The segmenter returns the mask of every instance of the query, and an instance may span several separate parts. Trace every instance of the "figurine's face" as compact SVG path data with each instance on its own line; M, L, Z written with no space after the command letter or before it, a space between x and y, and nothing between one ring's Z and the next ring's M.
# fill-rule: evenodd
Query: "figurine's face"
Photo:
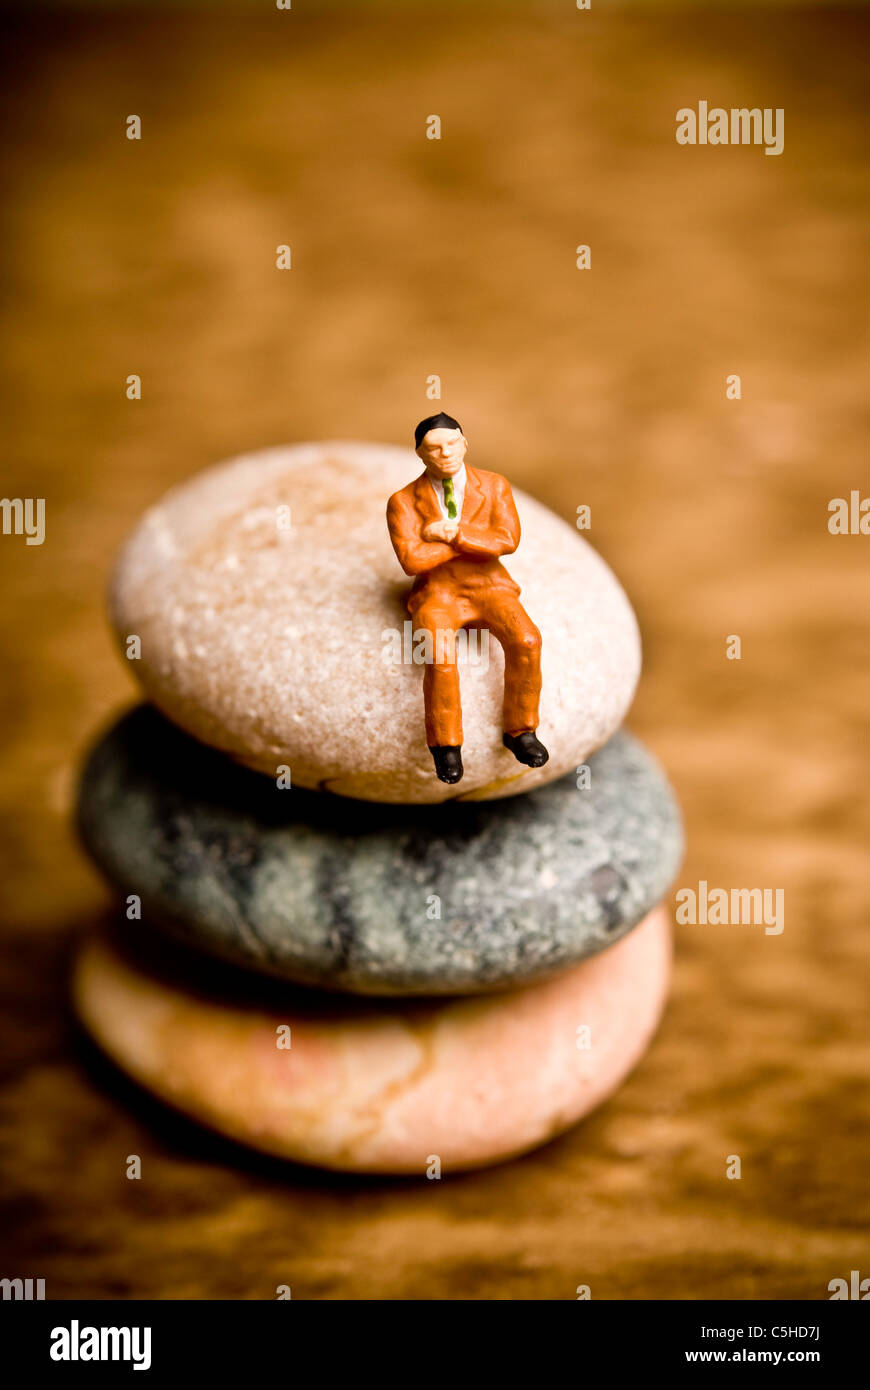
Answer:
M454 476L461 469L467 450L467 441L459 429L436 428L429 431L423 438L416 452L431 473L440 479Z

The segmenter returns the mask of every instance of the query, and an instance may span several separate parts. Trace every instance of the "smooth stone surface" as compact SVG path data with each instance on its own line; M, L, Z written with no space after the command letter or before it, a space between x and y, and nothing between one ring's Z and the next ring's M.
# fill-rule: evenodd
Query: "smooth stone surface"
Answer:
M83 947L74 977L74 995L80 1017L100 1045L121 1068L168 1103L223 1134L271 1154L333 1169L424 1175L434 1155L440 1158L444 1174L509 1158L555 1137L610 1095L640 1058L654 1031L666 997L670 955L670 925L666 911L659 907L629 936L608 951L545 983L505 994L433 1004L345 1000L338 1009L330 997L282 986L284 1001L224 999L201 994L190 985L129 963L113 945L94 939ZM282 1024L290 1026L290 1050L276 1046ZM588 1027L588 1049L577 1046L581 1027Z
M198 744L146 705L123 718L91 753L81 785L79 817L83 838L97 864L122 891L142 898L142 921L129 921L128 932L139 935L155 922L169 926L196 947L240 964L296 980L358 993L470 993L524 982L566 967L616 941L662 899L677 871L682 853L681 820L672 793L657 764L636 740L620 732L590 760L591 787L579 791L573 774L521 798L497 802L398 809L277 786Z
M422 665L385 662L384 632L402 631L410 585L392 551L385 522L388 496L421 474L422 465L410 449L348 442L308 444L259 452L201 473L171 491L147 513L121 554L112 585L111 612L123 650L131 634L141 638L141 658L129 662L152 701L189 733L274 778L280 765L290 765L294 784L370 800L401 803L508 796L556 779L581 762L619 726L632 698L641 665L635 614L612 572L574 528L518 489L513 489L523 532L519 550L504 562L523 591L523 604L543 635L541 733L551 759L542 769L523 768L500 742L504 655L492 638L488 668L460 659L464 728L465 779L454 788L436 780L424 733ZM289 505L292 530L279 530L279 508ZM499 461L469 454L470 463L497 468Z

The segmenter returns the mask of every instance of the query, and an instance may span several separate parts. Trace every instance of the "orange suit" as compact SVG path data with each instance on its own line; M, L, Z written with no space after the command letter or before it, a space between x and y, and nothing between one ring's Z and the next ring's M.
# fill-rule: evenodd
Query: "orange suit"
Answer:
M415 578L407 606L417 629L429 629L433 660L425 665L424 690L426 736L429 747L462 745L462 729L459 679L455 658L455 633L469 623L489 628L503 647L505 658L503 730L512 735L537 729L539 715L541 635L519 602L520 589L498 560L500 556L515 552L520 540L520 525L509 482L497 473L466 467L466 485L457 536L451 542L423 540L423 528L443 517L427 472L389 498L386 518L393 547L404 572ZM435 640L439 631L450 634L447 639Z

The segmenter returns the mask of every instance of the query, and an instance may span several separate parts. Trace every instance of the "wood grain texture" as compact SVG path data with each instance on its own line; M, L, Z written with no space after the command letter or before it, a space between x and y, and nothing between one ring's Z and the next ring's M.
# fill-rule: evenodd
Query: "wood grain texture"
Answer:
M827 500L870 485L861 435L867 378L865 16L847 11L666 12L545 5L309 12L33 14L16 24L3 91L7 199L4 495L47 498L46 544L1 536L4 760L2 770L4 1275L45 1277L48 1297L269 1298L286 1282L296 1298L571 1298L581 1282L598 1298L826 1297L828 1280L867 1265L867 1148L868 538L827 533ZM479 465L498 469L567 517L590 504L593 541L629 589L645 635L645 670L630 722L670 769L686 812L690 853L679 883L785 888L786 928L680 927L673 999L653 1050L619 1095L570 1135L517 1163L436 1183L340 1179L260 1160L183 1123L124 1083L74 1031L64 1004L70 943L105 912L109 895L80 856L68 822L81 748L133 693L104 629L103 590L114 551L143 508L177 479L245 448L339 435L402 442L428 408L428 374L443 376L443 406L460 417ZM699 99L785 108L785 153L676 146L674 111ZM574 246L592 245L592 271L574 270ZM275 270L275 247L293 245L293 271ZM742 375L743 400L725 400L725 375ZM442 142L423 139L429 113L443 117ZM142 374L143 400L125 400L125 377ZM725 637L742 636L743 661L725 661ZM123 138L131 112L144 120L140 144ZM125 1180L129 1153L143 1156L143 1180ZM728 1154L742 1156L742 1180L725 1180Z

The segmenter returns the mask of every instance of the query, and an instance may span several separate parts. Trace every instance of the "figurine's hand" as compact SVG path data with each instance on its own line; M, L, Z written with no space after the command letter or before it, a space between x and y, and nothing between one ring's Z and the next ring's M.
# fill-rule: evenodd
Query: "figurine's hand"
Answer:
M444 519L427 524L422 531L423 540L429 542L438 541L451 542L458 532L458 522L447 519Z

